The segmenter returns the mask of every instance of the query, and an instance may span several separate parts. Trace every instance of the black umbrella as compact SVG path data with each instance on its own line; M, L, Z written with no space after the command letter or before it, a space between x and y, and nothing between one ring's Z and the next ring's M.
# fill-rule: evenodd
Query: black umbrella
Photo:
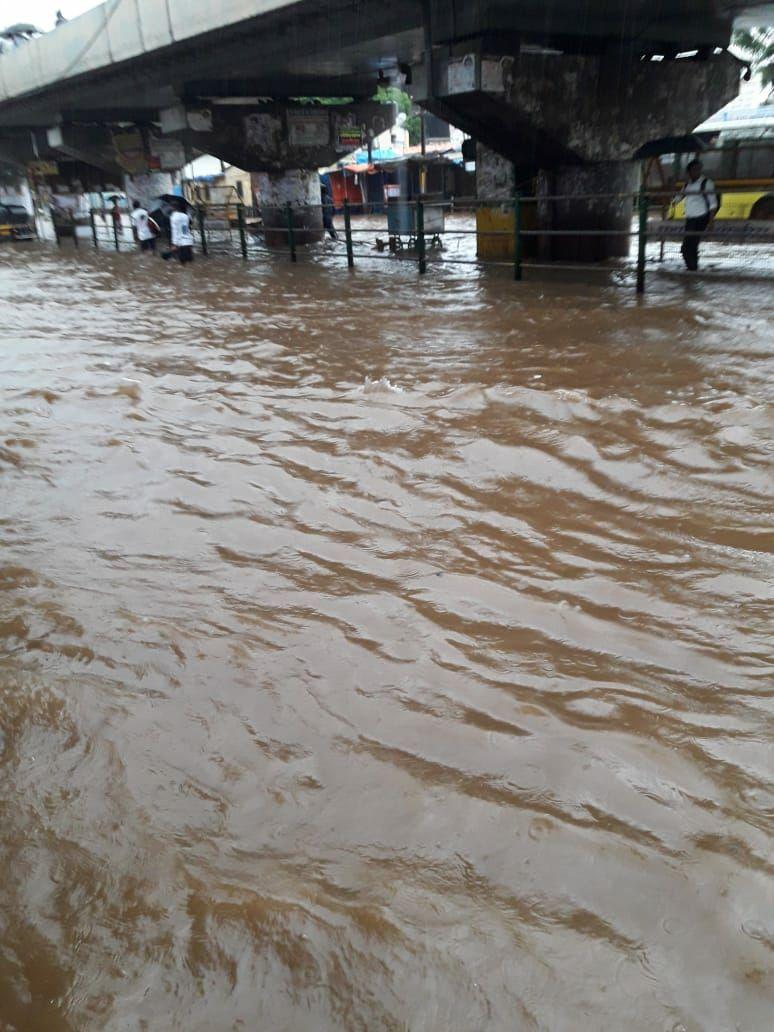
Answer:
M699 152L708 149L717 133L693 133L680 136L670 136L649 141L640 147L634 154L634 159L637 160L669 154Z
M160 200L168 204L175 206L181 201L187 205L185 206L191 207L191 203L186 198L176 194L165 194L160 196Z

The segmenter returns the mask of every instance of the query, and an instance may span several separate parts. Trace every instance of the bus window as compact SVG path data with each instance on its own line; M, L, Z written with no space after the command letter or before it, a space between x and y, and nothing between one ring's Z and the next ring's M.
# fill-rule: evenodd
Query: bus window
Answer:
M698 155L702 165L702 174L710 178L715 179L723 178L723 166L728 163L724 159L724 151L720 150L708 150Z
M737 170L737 177L743 179L755 179L770 178L774 173L774 145L764 144L740 149Z

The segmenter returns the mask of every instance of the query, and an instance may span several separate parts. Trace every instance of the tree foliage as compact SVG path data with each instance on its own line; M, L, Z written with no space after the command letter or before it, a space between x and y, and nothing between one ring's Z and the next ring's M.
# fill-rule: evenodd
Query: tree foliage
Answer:
M744 58L750 61L753 73L759 76L763 85L768 86L774 85L774 29L759 27L734 32L733 42Z
M397 87L380 85L373 99L383 103L395 103L399 112L406 115L405 127L409 134L409 142L412 146L420 143L421 135L420 113L415 113L415 107L412 99L409 94Z

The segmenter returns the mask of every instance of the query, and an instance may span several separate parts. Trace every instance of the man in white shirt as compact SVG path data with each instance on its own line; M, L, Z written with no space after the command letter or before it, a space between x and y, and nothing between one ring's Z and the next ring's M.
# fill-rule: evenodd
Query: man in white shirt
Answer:
M709 178L702 176L702 165L698 159L693 159L687 166L688 180L680 193L676 196L675 201L683 200L685 205L685 233L681 251L688 270L694 271L698 269L699 242L701 236L709 226L718 209L718 198L714 182Z
M135 239L139 242L141 250L155 252L156 235L160 229L139 201L135 200L130 218Z
M193 237L191 232L190 221L185 200L180 197L177 202L177 209L170 217L171 252L163 256L168 257L176 255L182 264L193 262Z

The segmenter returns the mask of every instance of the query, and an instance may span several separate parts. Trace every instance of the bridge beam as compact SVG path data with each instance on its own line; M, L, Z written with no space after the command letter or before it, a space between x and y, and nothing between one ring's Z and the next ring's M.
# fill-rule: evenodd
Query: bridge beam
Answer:
M59 161L78 162L101 172L103 181L107 176L115 185L121 183L130 201L139 200L145 206L151 206L157 197L172 191L173 179L171 172L151 167L154 161L154 149L170 142L164 140L160 146L156 137L147 127L139 128L129 125L69 124L63 121L46 132L46 153ZM186 163L183 148L178 146L179 156L172 164L172 171Z
M217 103L195 106L179 104L161 111L161 130L181 139L188 150L211 154L252 173L253 185L267 231L265 236L268 246L284 247L288 244L287 203L291 205L296 242L300 244L321 239L323 230L318 168L330 165L391 127L394 117L394 106L369 101L349 104L306 104L272 100L257 104Z
M192 150L212 154L244 170L254 172L278 172L291 168L316 169L333 163L392 126L394 115L394 106L370 101L348 104L305 104L291 101L271 100L259 103L220 103L195 106L180 104L162 110L160 114L161 133L178 136Z
M50 149L61 157L90 165L103 171L120 181L123 171L117 159L116 151L113 145L110 129L105 126L87 126L57 125L47 131L47 142Z

